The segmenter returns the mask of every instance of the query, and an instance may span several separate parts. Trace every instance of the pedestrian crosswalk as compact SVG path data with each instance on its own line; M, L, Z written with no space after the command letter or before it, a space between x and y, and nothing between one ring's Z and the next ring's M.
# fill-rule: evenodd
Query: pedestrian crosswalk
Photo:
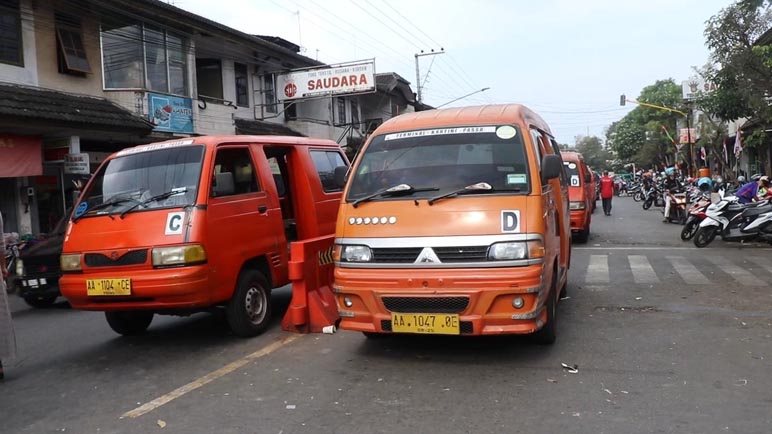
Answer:
M750 255L723 256L719 255L680 255L661 253L636 254L619 253L575 255L572 267L572 280L596 286L613 285L628 283L654 285L661 284L714 285L727 285L749 287L772 286L772 256Z

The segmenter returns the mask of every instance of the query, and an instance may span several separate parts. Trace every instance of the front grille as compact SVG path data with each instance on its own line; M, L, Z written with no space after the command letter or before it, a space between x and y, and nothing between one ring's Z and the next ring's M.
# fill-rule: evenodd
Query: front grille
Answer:
M137 250L130 251L116 260L113 260L109 257L105 255L96 253L86 253L84 259L87 266L93 267L123 266L144 264L147 260L147 249Z
M460 334L469 334L473 333L473 323L470 321L460 321ZM390 320L381 320L381 326L382 330L386 332L392 332L392 324Z
M376 263L414 263L420 253L424 249L420 248L373 248L372 251L373 257L371 262Z
M467 308L469 301L469 297L381 297L386 309L392 312L407 313L461 313Z
M488 246L466 246L464 247L434 247L433 249L435 253L443 263L472 262L480 262L487 261Z

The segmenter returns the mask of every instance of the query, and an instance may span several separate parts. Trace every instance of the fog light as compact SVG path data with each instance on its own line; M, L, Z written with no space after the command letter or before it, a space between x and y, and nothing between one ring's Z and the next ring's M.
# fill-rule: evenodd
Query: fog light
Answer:
M345 296L344 299L344 305L349 308L353 306L353 301L347 296Z
M523 298L519 297L515 297L513 300L512 304L514 308L519 309L520 309L524 306L524 302Z

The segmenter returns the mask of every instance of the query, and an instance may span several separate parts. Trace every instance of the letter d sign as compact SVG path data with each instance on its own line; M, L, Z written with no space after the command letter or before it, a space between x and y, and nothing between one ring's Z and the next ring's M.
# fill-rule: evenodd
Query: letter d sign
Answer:
M502 227L501 229L502 233L520 233L520 214L519 210L502 210L501 215L501 219Z

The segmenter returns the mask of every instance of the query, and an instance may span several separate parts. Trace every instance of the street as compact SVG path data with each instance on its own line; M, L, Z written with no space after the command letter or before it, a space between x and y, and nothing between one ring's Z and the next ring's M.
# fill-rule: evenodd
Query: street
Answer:
M659 209L644 210L629 197L614 198L613 216L606 217L599 208L594 214L589 243L574 245L567 296L558 307L558 341L552 346L539 346L522 337L467 338L418 336L394 336L369 340L359 333L340 331L333 335L295 335L282 331L278 322L291 297L289 288L274 290L274 324L265 334L249 340L232 336L221 318L204 313L185 318L156 316L146 336L128 338L116 335L106 324L103 313L70 310L63 300L50 309L30 309L17 296L11 296L19 353L18 360L6 363L6 380L0 384L0 432L5 434L40 433L391 433L767 433L772 423L772 285L772 250L763 245L745 246L717 241L703 250L679 239L680 225L662 223Z

